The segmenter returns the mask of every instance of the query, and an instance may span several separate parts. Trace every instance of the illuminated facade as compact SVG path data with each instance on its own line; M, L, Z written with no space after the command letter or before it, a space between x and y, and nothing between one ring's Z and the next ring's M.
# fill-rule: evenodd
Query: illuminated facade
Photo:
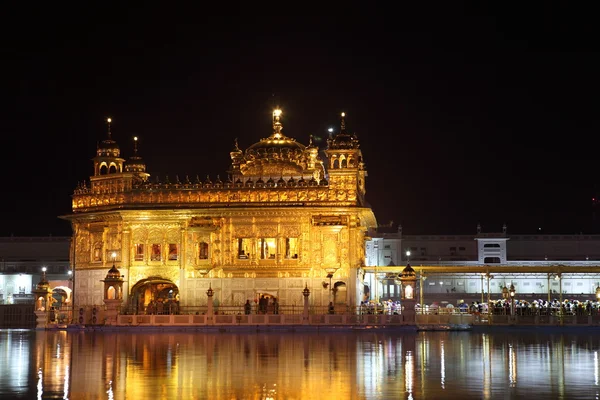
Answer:
M215 292L215 301L222 305L239 305L262 296L276 297L281 305L302 305L302 289L309 286L312 305L326 305L330 301L340 304L358 304L362 295L362 275L358 271L365 264L364 233L377 225L374 216L364 199L366 170L356 135L347 133L343 113L340 132L327 140L326 160L321 159L318 148L311 142L306 146L282 134L281 110L274 110L272 134L242 151L236 142L230 154L232 164L226 181L207 179L203 181L176 178L171 182L152 182L142 159L137 153L137 137L132 158L121 159L119 145L112 139L109 120L108 138L100 143L93 161L94 167L90 181L77 187L72 197L72 214L64 217L72 223L76 306L101 305L103 298L103 278L114 263L127 283L124 298L128 305L140 311L152 300L159 298L178 298L181 306L201 306L206 304L206 291L210 286Z

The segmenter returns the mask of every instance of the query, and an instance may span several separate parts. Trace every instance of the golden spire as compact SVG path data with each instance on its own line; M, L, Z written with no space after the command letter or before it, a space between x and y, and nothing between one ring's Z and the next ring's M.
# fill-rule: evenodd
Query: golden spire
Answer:
M107 119L108 129L108 138L110 141L111 137L111 124L112 120L109 116Z
M345 131L345 112L342 112L341 115L341 133L344 133Z
M137 149L138 151L137 146L138 138L136 135L133 139L134 141L134 156L137 156Z
M273 112L273 123L274 137L278 139L282 137L281 131L282 129L282 125L280 121L280 117L282 112L280 108L278 106Z

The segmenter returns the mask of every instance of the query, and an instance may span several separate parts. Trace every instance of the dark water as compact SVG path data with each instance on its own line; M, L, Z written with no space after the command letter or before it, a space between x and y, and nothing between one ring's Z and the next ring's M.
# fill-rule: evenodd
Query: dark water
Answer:
M561 331L546 333L535 331L463 332L269 333L222 333L180 332L112 333L0 330L0 399L26 398L99 399L433 399L494 399L515 398L542 399L598 399L600 367L599 363L600 331L585 330L572 333Z

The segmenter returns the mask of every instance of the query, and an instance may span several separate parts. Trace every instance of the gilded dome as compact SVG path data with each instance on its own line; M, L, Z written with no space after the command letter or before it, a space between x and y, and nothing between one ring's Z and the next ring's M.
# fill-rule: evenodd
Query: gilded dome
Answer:
M286 136L281 132L283 128L280 120L281 110L275 110L273 124L273 133L269 136L250 146L244 152L244 156L240 158L237 148L230 154L235 165L239 165L239 170L243 176L261 176L266 178L276 176L296 176L304 174L308 166L308 162L310 158L310 152L305 145L299 143L294 139Z
M134 155L129 158L125 166L125 171L130 172L146 172L146 166L142 158L137 155L137 144L138 138L134 136Z
M122 279L120 271L118 270L114 264L113 265L107 274L105 280L120 280Z
M416 277L416 273L414 269L409 265L411 264L407 264L407 266L403 269L401 274L401 278L414 278Z
M118 144L113 140L109 138L109 139L104 140L98 145L97 150L97 156L102 157L119 157L120 153L120 148Z

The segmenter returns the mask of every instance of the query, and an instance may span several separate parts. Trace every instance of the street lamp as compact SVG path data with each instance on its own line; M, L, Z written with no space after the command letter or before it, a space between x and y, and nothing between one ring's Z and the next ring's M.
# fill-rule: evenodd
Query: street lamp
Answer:
M423 273L422 269L420 272L420 289L419 287L420 295L420 302L421 314L424 314L425 308L423 303L424 303L423 283L427 278Z
M410 250L406 250L406 254L405 252L407 259L407 261L408 263L410 258L411 252Z
M510 291L509 292L511 299L511 315L515 314L514 313L514 304L515 288L511 281Z

